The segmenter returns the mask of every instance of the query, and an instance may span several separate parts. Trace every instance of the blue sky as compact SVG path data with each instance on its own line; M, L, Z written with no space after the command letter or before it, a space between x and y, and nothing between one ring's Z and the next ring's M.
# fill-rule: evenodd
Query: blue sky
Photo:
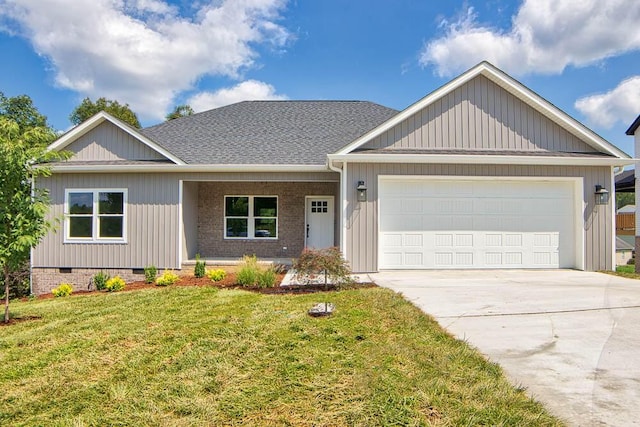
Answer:
M28 94L54 127L62 131L70 128L69 113L85 97L105 97L128 103L146 126L158 123L175 105L188 103L199 111L247 99L364 99L398 109L406 107L480 61L488 60L628 153L632 154L632 138L623 133L640 112L640 3L636 0L523 0L519 1L317 0L195 0L0 0L0 50L4 58L0 73L0 90L9 96Z

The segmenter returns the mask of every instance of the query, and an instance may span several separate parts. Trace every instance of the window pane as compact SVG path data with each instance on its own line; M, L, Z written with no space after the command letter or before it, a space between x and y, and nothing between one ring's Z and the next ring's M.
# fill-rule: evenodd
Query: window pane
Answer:
M276 219L255 219L255 238L272 238L277 237L276 230Z
M247 237L248 231L248 220L244 219L228 218L226 221L226 237Z
M92 238L92 217L69 217L69 236L75 238Z
M100 214L123 214L123 193L119 192L100 192L99 195L99 200L98 205Z
M123 238L123 217L100 217L99 220L100 238Z
M69 193L68 197L69 209L70 214L93 214L93 193Z
M277 217L277 198L273 197L254 197L254 217Z
M242 216L246 217L249 213L248 209L249 203L249 197L225 197L225 216Z

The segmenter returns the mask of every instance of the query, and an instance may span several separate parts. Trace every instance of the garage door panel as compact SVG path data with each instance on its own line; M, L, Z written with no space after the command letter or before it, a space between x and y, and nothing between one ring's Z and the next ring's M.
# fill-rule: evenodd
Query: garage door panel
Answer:
M385 180L380 182L380 268L554 268L575 266L575 244L573 182L465 181L418 181L408 185L395 183L390 187ZM403 206L422 206L422 213L407 215ZM401 195L392 188L410 188L411 196ZM443 187L450 197L443 197ZM410 203L402 205L408 196ZM414 196L421 192L420 201Z

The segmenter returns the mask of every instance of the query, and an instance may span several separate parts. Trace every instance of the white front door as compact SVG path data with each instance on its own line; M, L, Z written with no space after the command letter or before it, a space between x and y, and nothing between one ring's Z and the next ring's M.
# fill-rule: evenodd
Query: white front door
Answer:
M320 249L334 246L334 200L332 196L308 196L306 200L305 247L312 248Z

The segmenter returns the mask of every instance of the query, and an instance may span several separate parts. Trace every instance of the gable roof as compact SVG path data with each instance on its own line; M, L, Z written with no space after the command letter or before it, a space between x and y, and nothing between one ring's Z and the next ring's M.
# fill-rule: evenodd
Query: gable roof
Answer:
M638 116L626 131L626 135L634 135L636 131L640 126L640 115L638 115Z
M107 121L119 128L150 148L176 164L185 164L182 160L169 151L155 143L155 142L143 135L137 130L122 121L103 111L102 111L73 128L49 145L48 150L58 151L63 149L83 135L95 128L104 122Z
M629 159L628 155L601 137L567 114L488 62L484 61L477 65L428 95L333 154L331 157L346 155L352 152L376 137L404 121L428 106L480 75L484 76L521 100L598 151L618 158Z
M334 152L395 115L399 111L366 101L245 101L169 121L141 130L142 134L151 139L189 164L233 164L256 165L272 164L325 165L328 153Z

